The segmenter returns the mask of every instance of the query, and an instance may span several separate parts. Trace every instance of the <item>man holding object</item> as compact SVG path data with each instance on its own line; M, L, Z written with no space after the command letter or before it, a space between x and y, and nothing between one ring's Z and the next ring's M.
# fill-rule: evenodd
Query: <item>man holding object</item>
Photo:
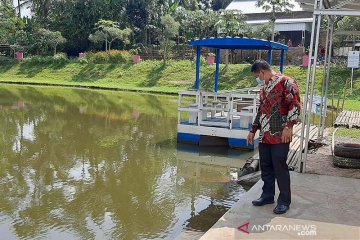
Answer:
M255 206L261 206L274 203L275 187L275 178L276 178L280 193L277 201L277 205L273 211L276 214L283 214L289 209L291 201L290 178L288 167L286 162L289 149L289 145L292 140L292 131L293 125L297 123L299 119L301 106L298 85L295 80L281 74L276 73L266 61L261 60L255 62L252 66L251 71L258 80L258 82L264 82L264 86L260 93L260 105L251 130L247 138L248 144L253 144L255 132L259 129L260 133L259 153L260 161L261 177L264 182L262 196L258 199L251 202Z

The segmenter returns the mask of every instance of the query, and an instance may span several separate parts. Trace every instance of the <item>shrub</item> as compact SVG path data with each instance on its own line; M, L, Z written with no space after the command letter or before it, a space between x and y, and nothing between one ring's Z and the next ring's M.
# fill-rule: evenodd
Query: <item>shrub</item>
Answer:
M24 62L28 64L37 64L44 65L48 64L48 65L52 64L56 64L60 65L65 64L69 62L69 60L65 53L60 53L53 56L43 56L37 55L29 57L24 59Z
M66 54L64 53L60 53L56 54L56 55L52 57L52 63L55 64L65 64L69 62L69 60Z
M138 55L140 51L140 48L134 48L129 50L130 54L134 55Z
M76 61L81 64L85 64L89 63L88 59L84 58L77 58L77 60Z
M103 63L127 63L131 62L131 56L128 51L120 50L110 50L112 51L104 52L87 52L86 54L86 58L89 62L94 63L100 64Z
M205 57L201 55L200 58L200 65L203 66L207 65L207 61ZM193 64L196 64L196 59L197 61L196 55L193 59Z
M51 64L53 59L51 56L44 56L34 55L36 56L32 56L24 59L25 64L26 63L33 64Z
M109 62L112 63L127 63L131 62L131 56L129 52L128 51L120 50L112 50L108 52L109 56Z
M94 63L104 63L108 62L108 56L107 52L87 52L86 54L86 58L89 62Z

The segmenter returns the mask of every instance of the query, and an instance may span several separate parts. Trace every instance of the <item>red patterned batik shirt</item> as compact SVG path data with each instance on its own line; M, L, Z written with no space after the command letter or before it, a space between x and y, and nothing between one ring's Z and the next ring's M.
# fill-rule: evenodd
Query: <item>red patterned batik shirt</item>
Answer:
M260 136L259 138L261 143L270 144L277 144L282 142L282 131L286 126L290 128L299 121L301 105L298 85L296 81L286 76L280 75L276 75L270 80L269 84L263 87L260 93L260 105L255 119L250 132L256 133L257 129L260 129Z

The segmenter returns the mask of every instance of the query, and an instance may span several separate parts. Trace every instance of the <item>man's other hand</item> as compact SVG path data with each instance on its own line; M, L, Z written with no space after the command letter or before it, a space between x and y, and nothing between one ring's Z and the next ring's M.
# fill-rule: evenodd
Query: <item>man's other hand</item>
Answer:
M254 143L254 136L255 134L251 132L250 132L247 137L247 142L248 146L249 144L253 145Z
M283 130L282 135L282 143L290 143L292 140L292 128L285 127Z

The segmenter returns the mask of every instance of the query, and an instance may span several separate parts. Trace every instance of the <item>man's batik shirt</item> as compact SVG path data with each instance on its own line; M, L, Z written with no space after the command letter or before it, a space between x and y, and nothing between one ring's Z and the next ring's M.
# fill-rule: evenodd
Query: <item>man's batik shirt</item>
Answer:
M282 142L282 131L286 126L292 128L298 121L300 117L301 101L300 103L299 88L295 80L283 75L276 75L270 80L269 84L263 87L260 93L260 105L255 119L250 132L256 133L257 129L260 129L260 137L259 135L260 142L267 144L277 144Z

